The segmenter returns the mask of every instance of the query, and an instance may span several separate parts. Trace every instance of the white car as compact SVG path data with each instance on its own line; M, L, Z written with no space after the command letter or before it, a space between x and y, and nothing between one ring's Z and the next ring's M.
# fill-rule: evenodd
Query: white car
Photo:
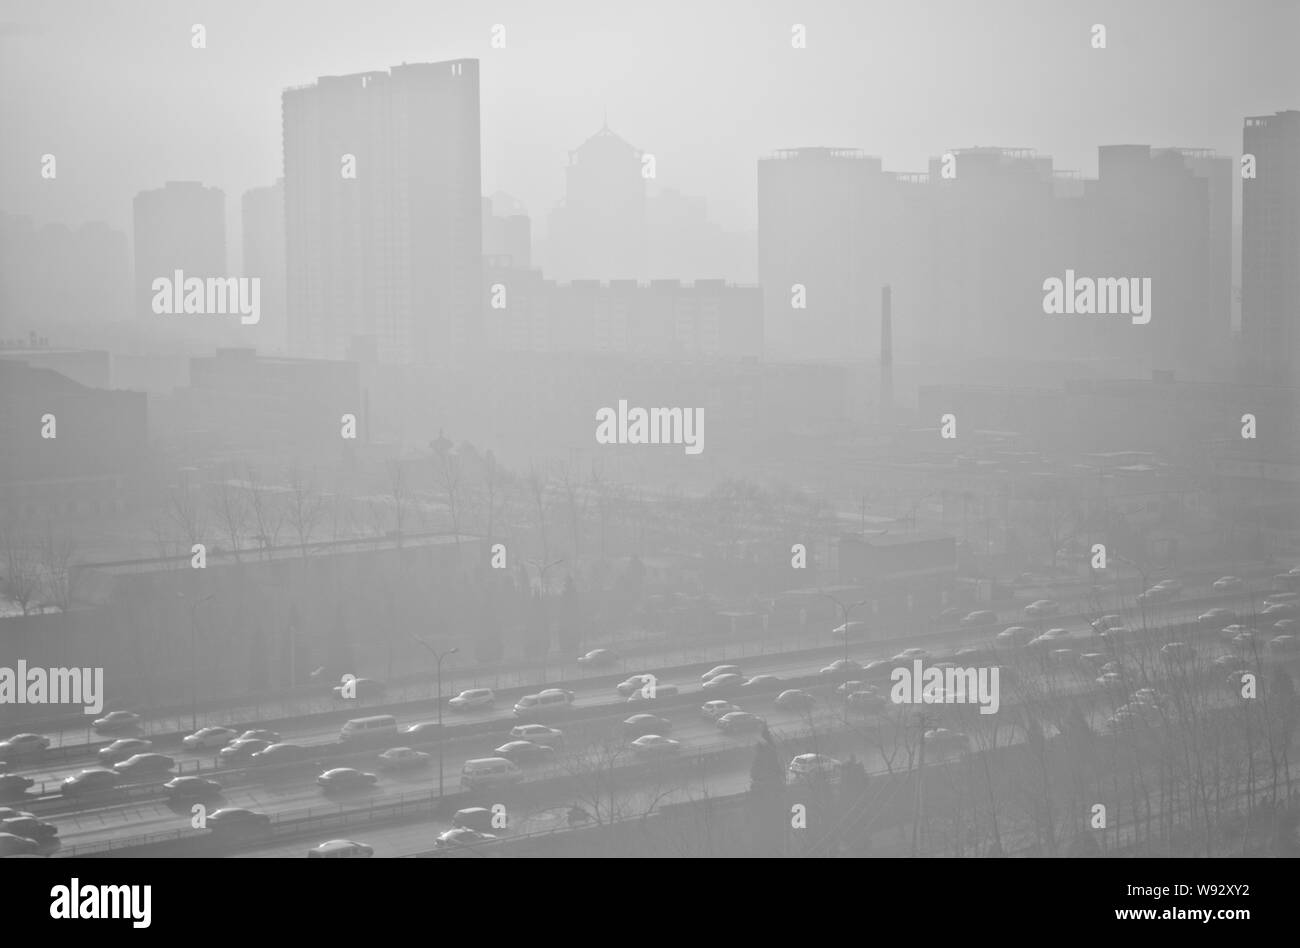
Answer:
M213 726L203 728L183 738L182 743L185 748L190 750L223 747L238 737L239 731L227 727Z
M1051 600L1044 599L1038 600L1026 606L1024 610L1025 615L1036 618L1055 616L1059 611L1059 604Z
M1027 627L1019 626L1014 626L1006 629L995 636L995 642L999 645L1007 648L1025 646L1034 636L1033 631Z
M890 661L897 662L910 662L919 659L924 661L929 659L929 653L926 649L920 648L908 648L894 656Z
M638 674L629 677L616 686L617 693L624 698L628 697L634 693L645 689L646 685L655 680L655 676L648 674Z
M837 777L843 764L835 758L824 755L812 753L807 753L795 757L788 766L788 774L794 778L823 777L830 778Z
M649 734L637 738L630 743L633 752L639 756L650 757L666 756L680 753L681 746L679 741L659 735Z
M737 706L726 700L714 700L706 703L702 706L701 710L704 716L715 721L723 715L732 712L742 710Z
M448 701L448 707L454 710L463 711L479 708L491 707L496 699L492 689L482 688L480 689L471 689L463 691Z
M407 747L395 747L387 750L378 755L379 759L379 765L382 769L397 770L412 769L427 765L431 759L429 754Z
M561 730L542 724L526 724L513 727L510 732L510 737L515 740L521 740L530 741L536 744L557 747L564 743L564 734Z
M350 840L339 839L325 842L309 850L307 854L309 858L368 858L373 857L374 850L371 846Z
M1195 651L1189 643L1175 641L1166 644L1160 648L1160 653L1167 661L1186 661L1192 659L1195 655Z
M1239 578L1234 576L1225 576L1213 582L1212 587L1215 591L1222 592L1233 592L1241 589L1243 585L1243 581Z
M730 674L733 675L740 675L741 671L739 666L727 664L717 666L701 675L701 680L706 682L722 675Z

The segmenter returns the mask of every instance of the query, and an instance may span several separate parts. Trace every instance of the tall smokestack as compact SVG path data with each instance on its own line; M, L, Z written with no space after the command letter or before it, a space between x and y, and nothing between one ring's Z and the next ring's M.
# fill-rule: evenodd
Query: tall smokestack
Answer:
M892 345L892 301L891 286L883 285L881 291L881 321L879 421L886 425L891 420L893 412Z

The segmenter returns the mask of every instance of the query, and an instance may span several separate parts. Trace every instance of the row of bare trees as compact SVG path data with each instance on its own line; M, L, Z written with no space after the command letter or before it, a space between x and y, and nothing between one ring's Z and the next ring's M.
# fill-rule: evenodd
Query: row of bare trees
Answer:
M12 524L0 525L0 596L10 601L25 615L51 608L66 612L78 601L79 581L77 538L71 533L56 533L52 525L47 523L46 530L36 534L25 532Z

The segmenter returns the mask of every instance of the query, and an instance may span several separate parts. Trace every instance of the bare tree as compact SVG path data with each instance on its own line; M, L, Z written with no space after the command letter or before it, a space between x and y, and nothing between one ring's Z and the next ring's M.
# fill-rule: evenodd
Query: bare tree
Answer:
M544 474L534 465L530 465L529 473L526 481L528 492L533 504L536 521L542 546L542 562L548 562L550 558L548 538L546 526L547 486L547 480Z
M463 485L464 473L461 458L445 441L431 442L433 471L435 483L443 493L449 512L459 560L461 521L463 513Z
M219 479L214 486L212 505L214 514L229 543L236 562L241 563L241 548L247 529L249 511L247 501L237 484L225 477Z
M324 514L324 498L311 485L296 462L287 471L289 494L285 516L297 539L301 557L306 560L308 545L312 538L315 529Z
M72 535L55 537L52 526L47 523L47 531L39 552L40 566L45 578L47 600L64 612L68 611L75 601L76 587L81 571L73 564L77 551L76 541Z
M3 554L4 573L0 590L21 608L24 615L28 615L31 606L35 603L41 589L40 562L36 547L29 538L21 535L12 527L7 527L0 536L0 550Z
M273 548L278 545L278 538L285 519L285 511L277 496L268 493L265 487L259 484L256 472L250 464L246 469L245 481L248 487L249 501L257 534L256 538L265 558L269 559Z

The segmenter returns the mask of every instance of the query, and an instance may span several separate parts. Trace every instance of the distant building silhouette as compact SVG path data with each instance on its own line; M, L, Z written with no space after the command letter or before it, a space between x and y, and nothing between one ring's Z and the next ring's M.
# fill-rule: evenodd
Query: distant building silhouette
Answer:
M866 360L874 349L875 328L879 325L879 287L886 272L885 251L888 229L901 215L885 206L896 199L891 176L881 172L881 160L854 149L816 147L784 150L758 162L758 275L763 293L768 358ZM803 287L803 308L796 308L794 286Z
M480 314L482 229L478 60L464 60L396 66L389 71L320 78L316 83L283 92L286 252L290 350L296 355L342 358L354 336L375 336L380 360L387 362L447 363L476 350L481 338Z
M590 279L603 280L644 278L646 261L646 181L642 172L643 153L610 130L606 123L568 156L564 202L550 213L548 224L546 269L549 275L558 280Z
M1300 111L1290 110L1268 116L1246 117L1243 132L1243 153L1255 156L1256 178L1243 180L1242 247L1242 328L1243 344L1251 378L1296 385L1300 360Z
M530 268L532 264L531 235L531 219L524 213L509 213L501 216L495 213L492 199L485 196L482 200L482 226L483 256L496 258L509 257L512 266L524 269Z
M282 349L287 346L285 287L284 184L282 177L270 186L251 189L243 193L241 203L243 274L261 280L261 319L249 335L260 347Z
M229 276L227 266L224 193L220 189L189 181L170 181L162 188L140 192L133 202L135 270L135 314L158 336L188 342L212 343L232 338L240 322L193 315L165 315L152 312L153 280L160 278L173 279L175 271L182 270L186 279L197 277L202 279Z

